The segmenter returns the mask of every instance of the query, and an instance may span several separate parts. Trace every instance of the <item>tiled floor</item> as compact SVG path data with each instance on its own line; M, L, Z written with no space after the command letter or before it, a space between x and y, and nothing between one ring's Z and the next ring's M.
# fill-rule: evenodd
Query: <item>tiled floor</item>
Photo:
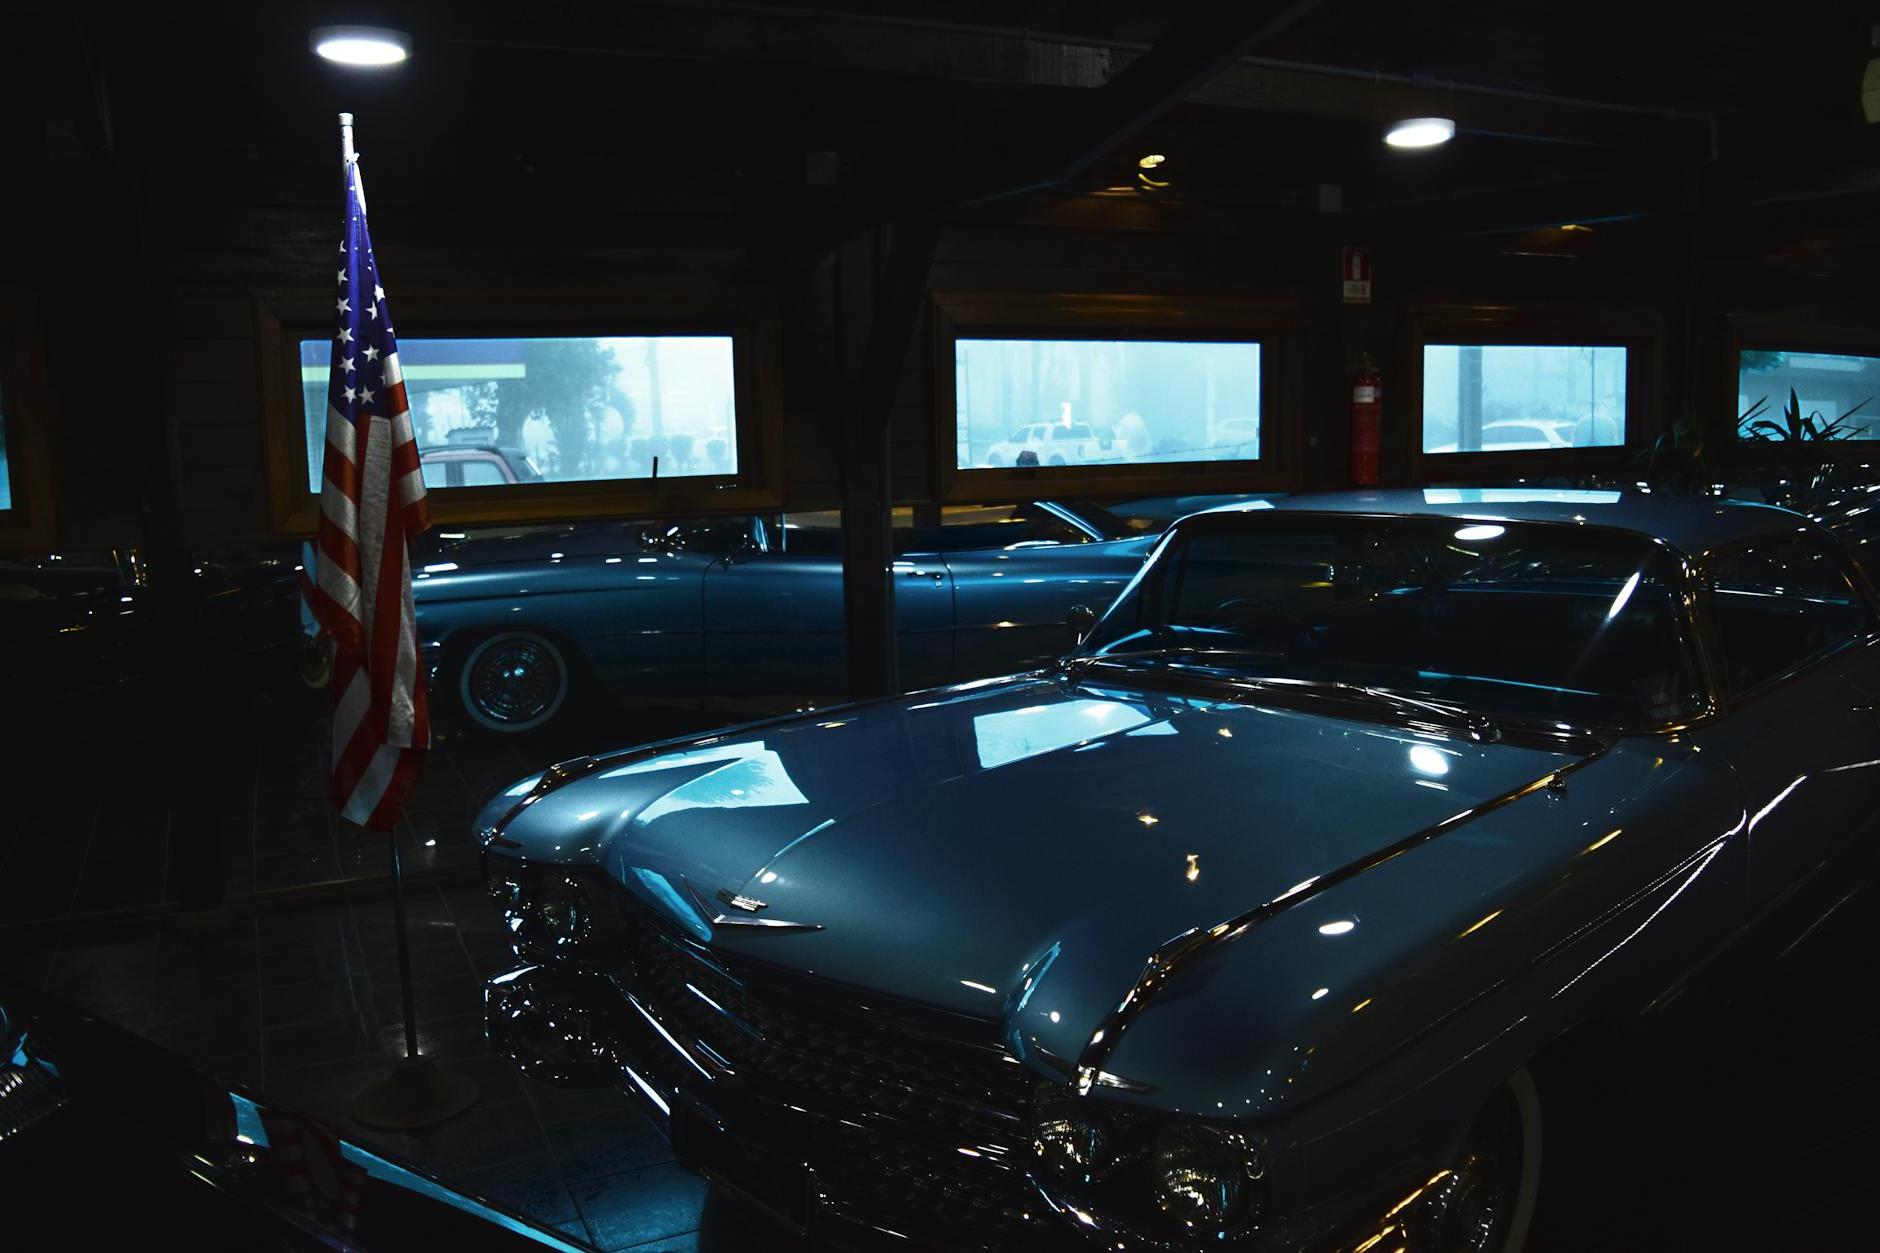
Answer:
M674 1164L663 1140L621 1094L551 1089L522 1078L489 1051L480 1034L480 979L511 964L492 906L477 886L414 891L410 918L421 1049L475 1077L483 1093L476 1107L441 1127L415 1134L374 1133L351 1120L351 1099L399 1055L403 1035L389 903L375 901L274 912L198 932L163 924L103 939L62 938L0 950L0 975L17 974L189 1056L200 1066L437 1173L459 1186L605 1250L794 1250L802 1245ZM1641 1199L1606 1245L1614 1249L1864 1247L1869 1195L1880 1160L1880 1022L1867 998L1880 903L1870 891L1841 907L1787 960L1776 978L1611 1131L1616 1141L1639 1146Z
M165 925L98 940L64 939L14 951L0 964L104 1017L185 1054L205 1069L422 1166L457 1185L605 1250L725 1250L790 1248L790 1242L674 1164L664 1141L623 1095L557 1090L526 1080L490 1052L481 1035L481 978L513 964L497 929L497 914L479 887L416 890L408 903L420 1049L474 1077L482 1091L476 1107L436 1129L410 1134L375 1133L351 1120L350 1103L364 1085L382 1076L404 1045L390 902L329 905L264 915L193 933Z

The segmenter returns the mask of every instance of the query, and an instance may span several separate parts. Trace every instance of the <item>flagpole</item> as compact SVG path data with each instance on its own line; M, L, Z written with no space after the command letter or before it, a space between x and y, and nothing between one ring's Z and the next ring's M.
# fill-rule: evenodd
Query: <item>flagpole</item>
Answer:
M433 1125L461 1113L477 1101L480 1089L470 1077L435 1064L430 1058L420 1056L397 830L395 826L384 834L388 845L399 976L404 1022L405 1056L394 1063L391 1074L361 1091L354 1101L353 1116L362 1124L383 1129L406 1130ZM339 113L343 170L364 212L363 188L356 169L352 113Z
M411 972L401 864L396 831L388 834L393 904L406 1043L406 1059L415 1059L420 1055L415 1019L415 999ZM341 111L338 116L339 121L343 167L349 170L356 160L353 139L353 114Z

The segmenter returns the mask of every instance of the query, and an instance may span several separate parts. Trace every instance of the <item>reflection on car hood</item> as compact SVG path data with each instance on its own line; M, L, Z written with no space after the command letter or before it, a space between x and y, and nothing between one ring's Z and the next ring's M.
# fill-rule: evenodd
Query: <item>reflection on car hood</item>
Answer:
M1158 945L1190 928L1220 922L1563 765L1571 755L1510 744L1476 745L1371 723L1050 676L1001 680L729 732L662 751L597 760L582 777L540 794L502 826L517 856L598 865L652 907L719 948L980 1017L1009 1019L1030 998L1040 1048L1073 1058ZM721 891L764 903L751 917L819 926L814 932L712 925ZM481 826L500 820L515 796L494 801Z

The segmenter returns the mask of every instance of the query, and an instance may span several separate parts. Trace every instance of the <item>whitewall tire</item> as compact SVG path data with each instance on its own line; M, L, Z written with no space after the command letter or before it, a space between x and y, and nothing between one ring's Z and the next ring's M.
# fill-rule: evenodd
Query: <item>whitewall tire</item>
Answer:
M544 635L526 630L495 634L477 642L466 655L457 675L458 696L464 713L481 729L505 735L533 730L550 723L563 708L569 697L572 675L568 660L561 647Z

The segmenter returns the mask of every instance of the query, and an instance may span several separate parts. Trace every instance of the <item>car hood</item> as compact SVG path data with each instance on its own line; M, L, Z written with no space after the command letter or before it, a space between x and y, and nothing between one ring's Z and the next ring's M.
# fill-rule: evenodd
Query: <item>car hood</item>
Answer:
M1028 1023L1020 1051L1073 1058L1164 941L1276 900L1387 845L1558 769L1577 755L1506 743L1481 745L1355 720L1054 675L1006 679L764 725L584 763L577 776L507 813L532 780L493 802L479 826L501 825L501 849L529 859L595 865L698 940L745 956L986 1019ZM820 929L722 925L721 915ZM763 905L751 912L719 902L733 894Z

